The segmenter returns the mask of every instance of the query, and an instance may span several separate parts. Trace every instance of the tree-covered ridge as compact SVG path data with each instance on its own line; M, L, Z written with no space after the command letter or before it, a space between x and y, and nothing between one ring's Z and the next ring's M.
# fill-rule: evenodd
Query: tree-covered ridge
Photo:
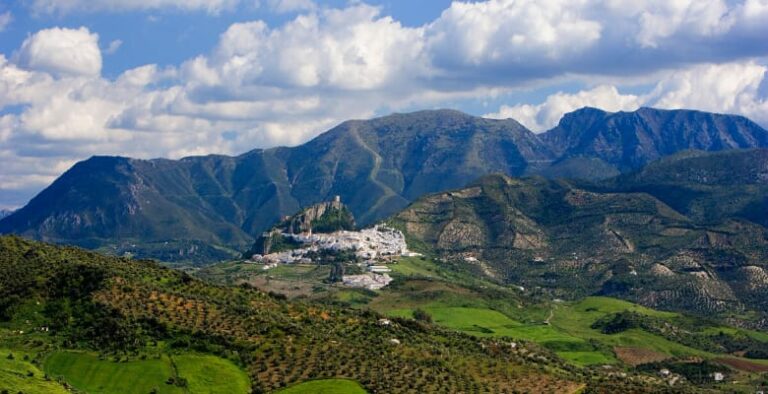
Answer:
M230 358L244 367L250 376L256 392L269 391L308 379L341 377L358 381L370 392L456 392L566 391L574 389L582 382L600 387L600 382L563 363L548 351L534 345L518 343L514 348L505 340L480 339L410 320L392 319L385 325L377 313L341 309L327 305L285 301L246 286L224 287L209 285L180 272L169 270L150 262L111 258L73 248L62 248L11 237L0 237L0 292L4 319L14 321L32 305L43 311L34 325L51 327L51 334L65 347L124 352L161 340L180 348L192 348ZM645 385L647 381L630 379L620 384Z
M614 296L654 307L706 314L736 312L751 309L768 312L765 302L768 232L760 220L751 221L748 216L731 213L728 209L764 204L765 194L759 184L743 186L744 203L719 198L740 188L728 184L711 186L707 195L692 187L675 189L700 206L722 207L720 216L698 216L694 210L677 210L665 203L667 195L652 196L653 189L637 192L626 182L613 187L610 182L597 186L580 182L534 178L514 179L499 174L483 178L470 187L424 197L396 216L391 222L406 232L409 240L439 254L444 258L482 266L485 275L503 283L544 289L555 297L572 299L595 294ZM762 167L761 161L752 161ZM755 155L748 151L742 155Z

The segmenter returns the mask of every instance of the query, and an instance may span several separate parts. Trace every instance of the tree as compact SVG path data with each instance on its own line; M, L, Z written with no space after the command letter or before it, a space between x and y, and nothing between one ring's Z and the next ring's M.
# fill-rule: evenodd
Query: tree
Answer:
M333 283L337 283L343 281L344 271L344 267L343 262L337 261L333 263L328 280L328 282Z
M413 311L413 316L416 320L428 323L432 323L432 318L430 314L429 314L425 311L421 309L418 308Z

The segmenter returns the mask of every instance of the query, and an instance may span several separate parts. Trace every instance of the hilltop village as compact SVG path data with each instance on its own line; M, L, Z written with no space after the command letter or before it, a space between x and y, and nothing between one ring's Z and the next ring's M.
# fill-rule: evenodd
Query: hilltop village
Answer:
M281 264L317 264L326 263L329 256L337 256L345 254L366 272L356 275L343 275L341 281L345 286L366 288L374 290L382 288L389 284L392 279L388 274L391 270L386 266L400 256L416 256L420 254L408 250L404 235L398 230L379 224L373 227L355 231L352 215L341 202L338 196L331 202L317 204L292 217L285 218L280 224L262 235L257 241L248 257L251 262L263 264L265 270L274 268Z

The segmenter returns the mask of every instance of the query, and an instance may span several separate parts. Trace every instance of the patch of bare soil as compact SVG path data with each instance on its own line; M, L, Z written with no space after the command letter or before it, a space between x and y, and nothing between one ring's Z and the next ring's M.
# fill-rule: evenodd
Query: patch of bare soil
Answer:
M648 349L631 347L614 347L614 352L619 359L626 364L634 366L661 361L662 361L670 357L665 354Z

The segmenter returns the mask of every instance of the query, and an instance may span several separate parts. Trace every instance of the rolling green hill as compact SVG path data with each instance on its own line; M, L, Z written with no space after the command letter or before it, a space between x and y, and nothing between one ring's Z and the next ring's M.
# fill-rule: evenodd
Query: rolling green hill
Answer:
M582 387L600 388L612 381L597 370L581 370L558 359L551 351L524 342L513 348L502 338L483 339L411 320L391 318L385 325L373 311L345 309L328 304L284 300L246 286L224 287L206 284L183 273L163 268L151 262L112 258L73 248L56 247L12 237L0 237L0 348L33 355L29 359L36 369L14 386L40 384L37 371L44 369L64 383L86 391L116 392L113 385L141 376L148 385L165 376L166 382L157 390L172 392L176 386L196 393L195 387L208 387L216 378L226 377L227 383L241 388L240 368L246 373L255 392L269 392L317 379L344 379L356 381L368 392L429 392L504 391L573 392ZM661 383L651 376L636 376L610 383L615 387L652 387Z

